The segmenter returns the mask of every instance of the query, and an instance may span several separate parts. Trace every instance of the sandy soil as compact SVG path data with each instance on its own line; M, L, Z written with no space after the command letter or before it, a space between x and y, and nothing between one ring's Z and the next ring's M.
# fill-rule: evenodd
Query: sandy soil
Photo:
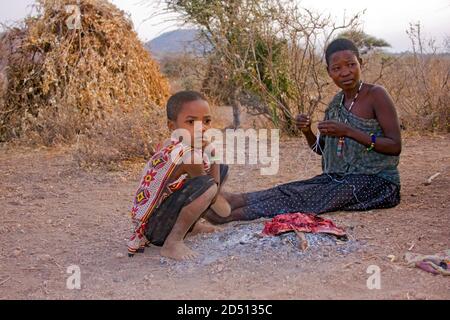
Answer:
M342 243L327 235L307 235L311 247L304 253L297 248L298 241L292 233L270 239L254 236L263 229L263 221L225 224L223 231L208 235L198 235L188 240L188 244L200 253L199 259L191 262L176 262L161 258L156 247L147 248L146 252L131 259L126 256L125 240L130 233L129 209L143 163L133 163L118 167L114 171L102 169L86 170L78 168L68 149L48 150L0 148L0 299L245 299L450 299L450 278L431 274L406 266L402 256L408 251L429 254L450 248L450 135L405 138L400 167L402 179L402 202L397 208L367 212L341 212L324 215L348 230L350 241ZM320 158L308 151L300 139L282 141L281 149L282 161L279 174L275 176L261 176L257 165L252 166L234 165L225 189L236 192L261 189L283 182L311 177L320 173ZM367 267L375 265L381 269L381 289L368 290L366 283L368 278ZM66 285L70 265L79 265L81 273L81 289L69 290ZM422 183L435 172L442 172L428 187Z

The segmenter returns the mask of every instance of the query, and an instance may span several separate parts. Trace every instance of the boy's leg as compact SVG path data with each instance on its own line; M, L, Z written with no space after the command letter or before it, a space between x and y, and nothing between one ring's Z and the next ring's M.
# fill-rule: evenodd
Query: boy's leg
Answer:
M167 257L180 260L195 258L196 254L184 244L183 240L188 232L196 221L200 218L204 211L209 207L217 192L217 185L212 185L209 189L181 210L175 223L171 231L167 237L161 249L161 255Z
M220 194L218 194L217 197L211 205L211 208L218 216L223 217L227 217L230 215L231 211L231 207L228 201Z
M204 217L210 222L217 225L239 220L247 220L245 218L244 209L247 203L244 194L234 194L222 191L220 194L227 202L230 206L230 213L226 216L220 215L214 210L210 209L206 212Z
M219 216L222 217L226 217L230 215L232 209L229 202L224 196L222 191L222 187L226 181L228 177L228 173L229 169L228 165L222 164L220 166L220 181L221 181L217 197L216 198L213 203L212 203L210 208Z

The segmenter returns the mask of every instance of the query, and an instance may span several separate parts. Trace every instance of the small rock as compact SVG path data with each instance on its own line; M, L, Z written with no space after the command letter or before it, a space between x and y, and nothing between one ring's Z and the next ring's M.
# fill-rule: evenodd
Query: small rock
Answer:
M123 258L124 256L124 254L122 253L116 253L115 257L118 258Z
M21 254L21 250L19 249L15 249L13 252L13 256L16 257L17 257Z
M388 255L387 258L389 258L391 262L395 262L396 258L396 256L394 255Z
M153 275L145 275L144 278L144 280L148 282L152 282Z
M51 261L52 259L52 257L50 255L46 254L41 254L43 255L39 255L38 259L41 261L48 262L46 261Z
M47 222L48 224L52 224L53 220L52 222L52 219L48 219Z

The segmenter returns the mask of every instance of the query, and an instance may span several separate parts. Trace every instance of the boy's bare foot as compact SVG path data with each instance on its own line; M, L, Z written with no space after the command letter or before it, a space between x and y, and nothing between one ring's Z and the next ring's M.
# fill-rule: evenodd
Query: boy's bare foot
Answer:
M196 258L198 254L186 246L182 241L178 241L168 242L166 241L161 249L160 254L165 257L170 258L177 260L185 260L192 259Z
M212 204L211 204L210 208L218 215L222 217L228 217L231 213L231 207L228 201L220 194L217 197L216 201Z
M188 236L192 236L196 235L200 233L211 233L222 230L222 228L215 226L210 223L202 218L195 223L195 224L191 232L186 235Z

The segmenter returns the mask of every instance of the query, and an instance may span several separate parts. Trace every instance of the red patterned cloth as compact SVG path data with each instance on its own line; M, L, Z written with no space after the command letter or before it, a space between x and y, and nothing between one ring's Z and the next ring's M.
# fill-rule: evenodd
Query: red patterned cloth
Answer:
M336 226L331 220L319 217L315 215L302 213L290 213L286 214L282 214L275 217L270 221L265 223L263 234L270 235L276 235L291 231L297 231L311 233L326 233L335 235L339 237L346 237L346 233L343 229Z
M193 149L191 145L186 145L181 142L167 140L164 144L159 146L155 153L145 166L141 180L133 201L133 206L131 210L131 215L133 226L133 232L128 243L128 250L130 254L133 254L139 249L144 247L148 242L144 234L148 220L153 213L170 194L182 188L185 182L188 177L187 173L181 175L175 181L171 181L172 175L183 162L185 156L190 154L191 151L196 152L201 151ZM207 156L203 153L203 164L206 171L208 172L210 168L210 164Z

